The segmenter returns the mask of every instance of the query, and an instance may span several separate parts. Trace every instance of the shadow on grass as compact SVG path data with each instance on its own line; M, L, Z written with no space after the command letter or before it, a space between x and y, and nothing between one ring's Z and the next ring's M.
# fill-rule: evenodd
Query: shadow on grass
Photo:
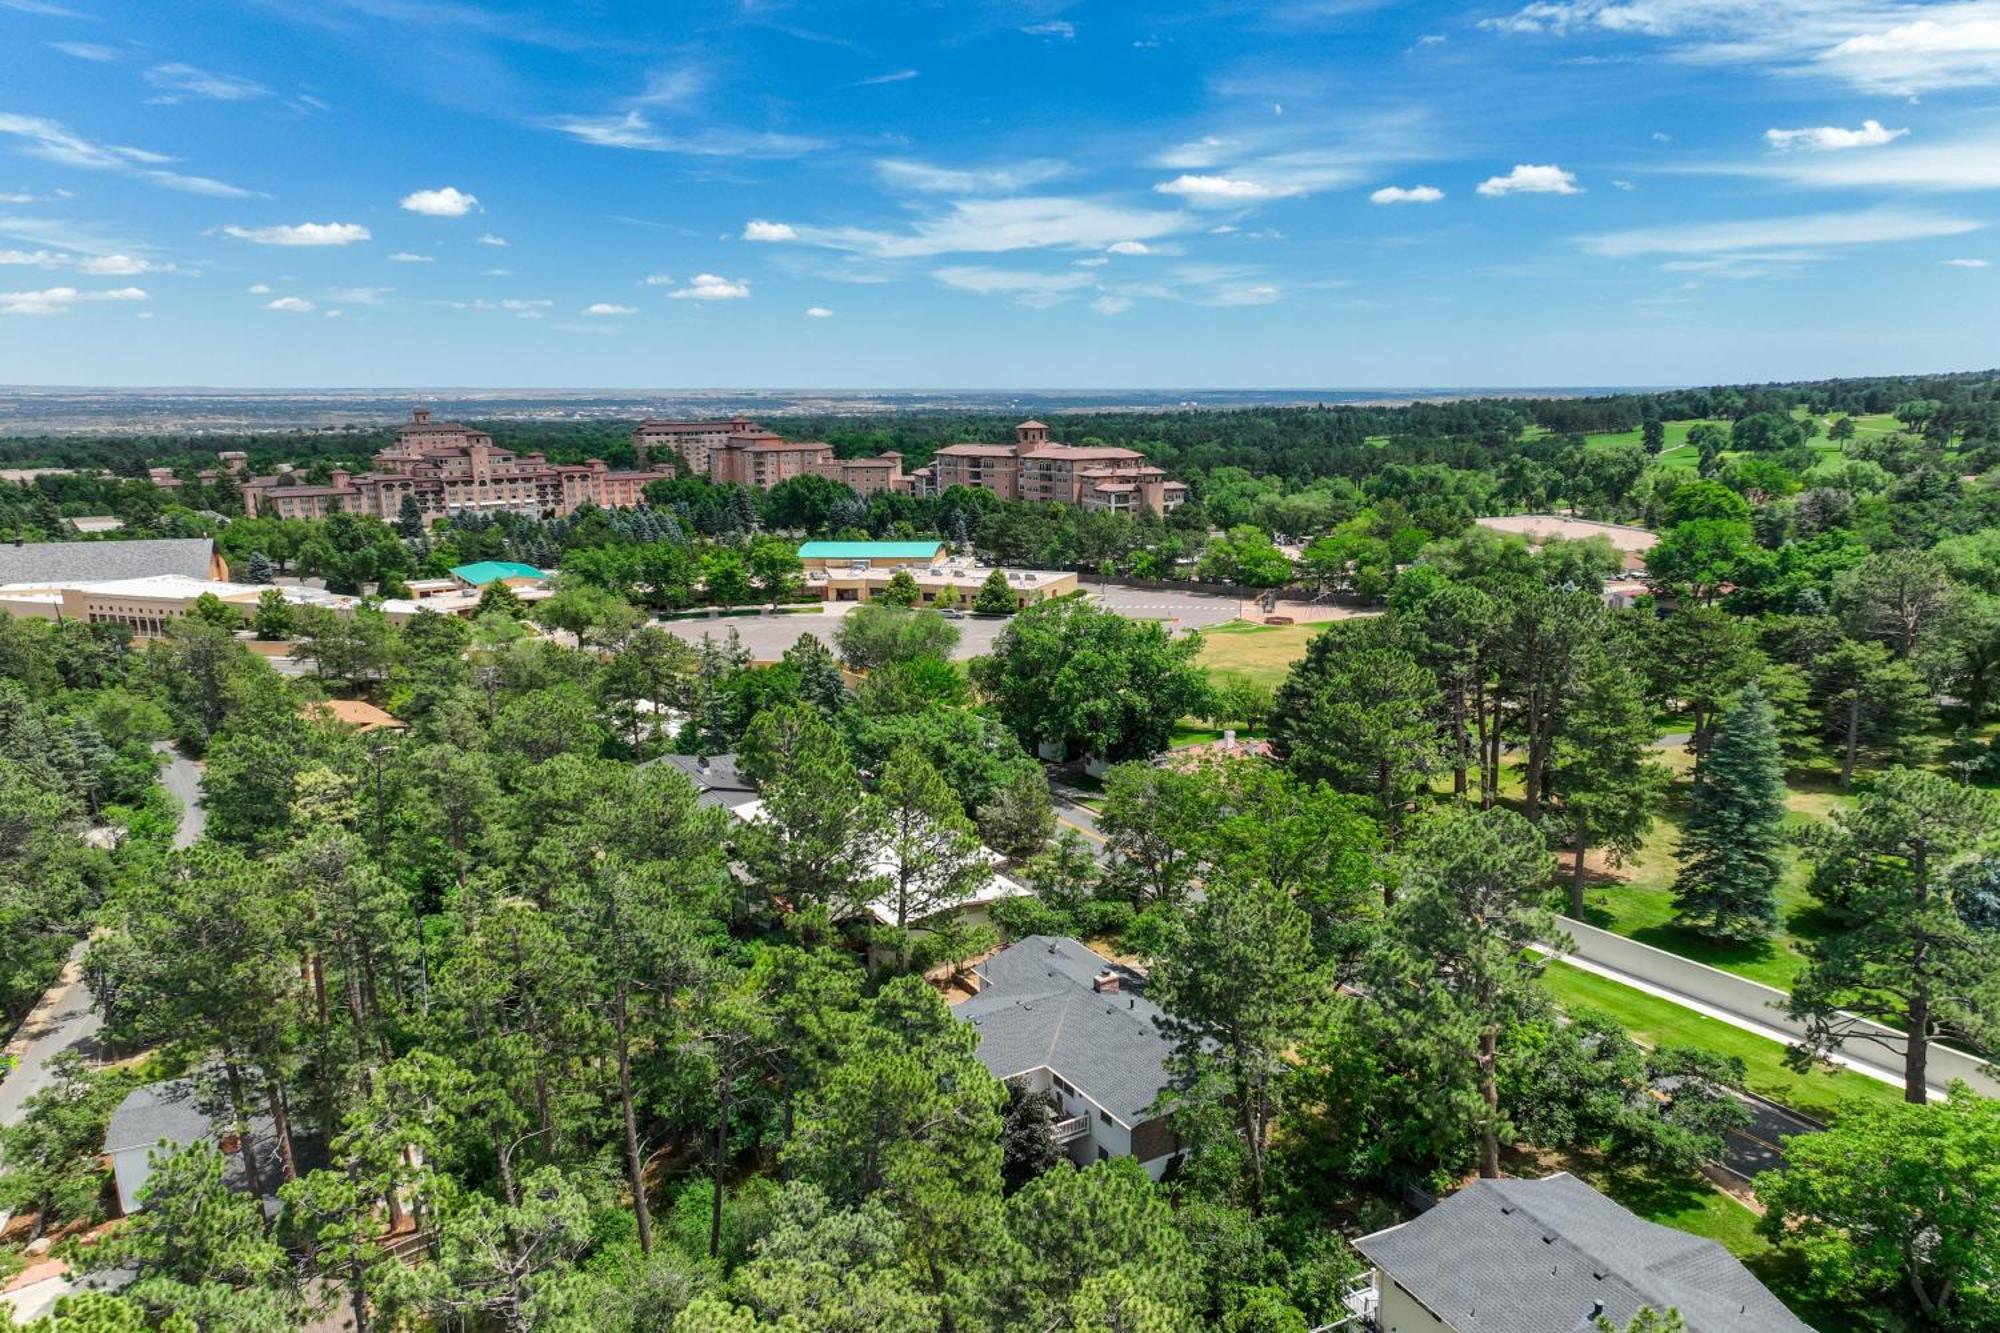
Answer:
M1640 928L1631 932L1631 939L1710 966L1726 970L1739 969L1752 964L1772 962L1781 956L1782 950L1770 939L1749 941L1720 939L1708 936L1690 927L1670 924Z

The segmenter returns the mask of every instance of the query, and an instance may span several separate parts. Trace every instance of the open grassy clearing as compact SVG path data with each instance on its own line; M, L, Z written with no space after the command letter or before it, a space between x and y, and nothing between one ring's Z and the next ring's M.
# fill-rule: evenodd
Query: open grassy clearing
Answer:
M1226 680L1244 680L1274 691L1283 681L1292 664L1304 656L1309 640L1326 627L1323 623L1282 626L1255 625L1242 621L1235 621L1203 630L1204 642L1199 662L1216 684Z
M1779 929L1765 942L1739 943L1713 940L1675 923L1671 889L1677 872L1675 856L1686 807L1687 783L1677 780L1654 829L1638 855L1624 866L1600 875L1586 893L1586 921L1613 932L1774 987L1788 990L1805 965L1804 945L1832 928L1806 888L1806 870L1797 855L1788 851L1786 869L1778 890ZM1796 775L1787 790L1788 830L1824 820L1831 810L1852 804L1852 798L1818 775ZM1668 752L1681 758L1676 768L1685 771L1684 750Z
M1902 1104L1901 1089L1850 1070L1800 1073L1785 1067L1782 1044L1565 963L1555 961L1543 975L1543 984L1560 1006L1593 1008L1610 1014L1638 1040L1649 1045L1685 1045L1743 1059L1746 1069L1746 1086L1754 1092L1822 1120L1834 1120L1855 1109Z

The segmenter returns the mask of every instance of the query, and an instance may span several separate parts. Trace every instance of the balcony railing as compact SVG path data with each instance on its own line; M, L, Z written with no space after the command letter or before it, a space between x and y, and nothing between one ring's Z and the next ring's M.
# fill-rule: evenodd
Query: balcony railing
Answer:
M1074 1116L1058 1121L1053 1127L1053 1136L1057 1144L1064 1145L1089 1135L1089 1119L1085 1116Z

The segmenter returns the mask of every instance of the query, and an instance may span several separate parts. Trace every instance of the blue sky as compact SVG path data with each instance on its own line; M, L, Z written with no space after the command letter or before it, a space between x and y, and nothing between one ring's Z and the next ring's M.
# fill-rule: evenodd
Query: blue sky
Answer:
M2000 358L2000 0L1501 0L1471 5L1322 0L1128 2L506 3L501 0L0 0L0 382L90 384L804 387L1394 386L1656 384L1989 366Z

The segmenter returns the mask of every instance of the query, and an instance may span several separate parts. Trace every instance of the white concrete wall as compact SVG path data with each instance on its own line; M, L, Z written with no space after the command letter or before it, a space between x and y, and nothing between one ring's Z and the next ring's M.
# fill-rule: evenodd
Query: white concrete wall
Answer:
M1807 1029L1803 1021L1790 1017L1784 1009L1787 993L1563 916L1558 924L1576 942L1575 956L1678 993L1699 1002L1802 1039ZM1928 1052L1927 1074L1932 1088L1942 1093L1955 1078L1988 1096L2000 1096L2000 1080L1984 1072L1978 1057L1934 1042ZM1856 1020L1856 1030L1888 1039L1889 1048L1864 1039L1852 1039L1838 1048L1857 1059L1901 1074L1903 1040L1900 1034L1873 1022Z

